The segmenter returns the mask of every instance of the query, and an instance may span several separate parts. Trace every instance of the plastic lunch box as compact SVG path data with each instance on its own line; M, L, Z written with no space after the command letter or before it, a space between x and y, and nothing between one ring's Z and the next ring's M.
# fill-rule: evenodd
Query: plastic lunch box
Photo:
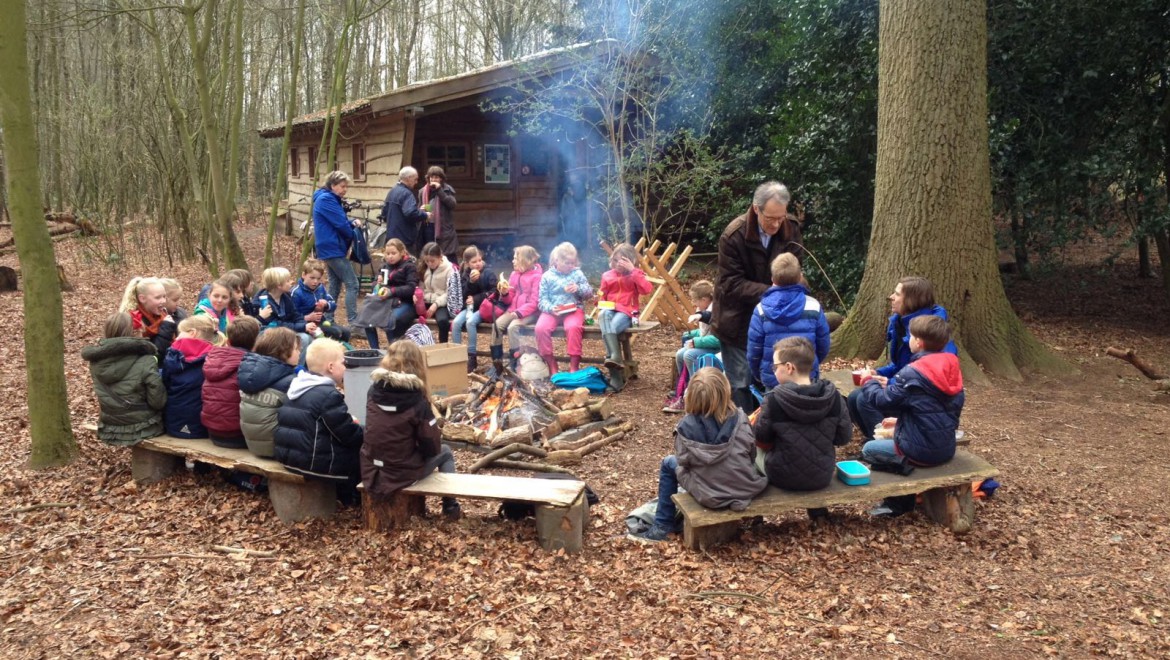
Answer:
M858 461L849 460L851 461L841 461L836 464L837 474L838 478L847 485L854 486L865 485L869 483L871 473L869 468L864 464Z

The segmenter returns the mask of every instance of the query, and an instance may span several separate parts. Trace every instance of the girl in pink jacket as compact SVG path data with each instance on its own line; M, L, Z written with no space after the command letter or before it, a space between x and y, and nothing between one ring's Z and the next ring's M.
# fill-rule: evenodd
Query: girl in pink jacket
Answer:
M652 293L652 286L641 269L637 268L638 256L633 246L623 243L615 247L610 258L611 269L602 275L598 306L602 308L598 319L606 349L605 365L619 369L622 365L622 358L619 335L630 327L640 308L640 297Z
M515 247L512 263L514 269L508 281L499 283L496 294L484 301L480 309L482 318L493 318L491 353L493 361L503 360L503 335L507 333L509 345L514 357L518 357L519 327L534 324L541 315L538 306L540 282L543 272L539 262L539 255L533 247L525 245Z

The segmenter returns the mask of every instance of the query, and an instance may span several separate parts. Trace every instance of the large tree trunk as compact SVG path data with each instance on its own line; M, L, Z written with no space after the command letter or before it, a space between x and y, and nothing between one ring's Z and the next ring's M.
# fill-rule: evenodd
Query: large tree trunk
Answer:
M18 257L24 281L23 308L28 415L32 442L30 464L35 469L69 463L77 452L71 428L64 370L64 351L61 292L52 245L40 205L40 190L36 136L31 109L26 34L26 9L24 0L3 2L5 19L0 22L0 118L6 158L6 185Z
M962 357L964 375L971 380L986 380L977 365L995 374L1019 380L1021 368L1062 371L1071 368L1034 339L1016 316L1006 297L998 271L992 224L988 132L986 46L986 0L907 0L881 3L879 31L879 106L874 218L865 272L854 309L832 339L836 355L876 358L884 348L884 329L889 311L887 297L901 276L920 274L934 283L936 301L949 311Z

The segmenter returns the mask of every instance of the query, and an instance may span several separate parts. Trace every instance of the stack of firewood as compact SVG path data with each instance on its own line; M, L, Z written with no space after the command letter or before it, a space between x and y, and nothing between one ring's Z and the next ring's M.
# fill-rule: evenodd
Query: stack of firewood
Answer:
M584 456L624 438L632 429L632 424L614 416L611 403L607 398L592 399L587 389L565 390L556 389L543 394L508 368L503 368L490 377L472 373L469 393L435 399L435 411L440 420L443 440L476 445L490 451L472 466L470 471L475 472L489 466L559 472L567 472L562 466L579 464ZM515 454L535 460L508 460Z

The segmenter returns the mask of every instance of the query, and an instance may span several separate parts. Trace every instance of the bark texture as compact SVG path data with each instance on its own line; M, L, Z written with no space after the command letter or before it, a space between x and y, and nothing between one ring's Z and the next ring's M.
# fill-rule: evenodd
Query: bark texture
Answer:
M986 45L987 44L986 0L906 0L880 4L878 144L874 216L865 272L854 308L833 337L833 353L838 356L876 358L882 353L889 308L887 298L901 276L924 275L934 283L936 301L947 309L963 361L963 374L968 380L985 381L980 365L988 372L1013 379L1021 379L1021 369L1062 372L1072 369L1029 334L1008 303L999 274L991 217L991 188L988 135Z
M26 27L26 9L24 0L3 0L0 4L5 18L0 23L0 124L6 161L5 180L14 236L24 284L23 304L25 317L24 328L28 414L32 442L30 466L38 469L69 463L76 454L76 443L72 433L66 391L61 291L52 244L40 205L40 187L36 133L31 110Z

